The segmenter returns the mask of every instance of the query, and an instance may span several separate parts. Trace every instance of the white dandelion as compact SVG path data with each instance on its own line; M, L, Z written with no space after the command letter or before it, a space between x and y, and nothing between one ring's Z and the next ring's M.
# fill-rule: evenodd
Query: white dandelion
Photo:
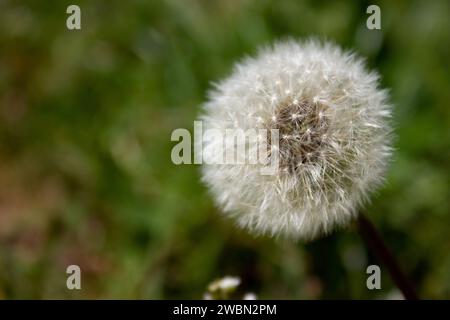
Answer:
M258 234L281 235L297 239L312 239L350 221L356 214L358 209L381 183L391 154L391 129L389 122L391 111L386 91L379 88L379 76L374 72L368 72L362 59L331 44L312 40L301 42L289 40L261 50L255 58L248 58L236 65L231 76L218 84L210 94L202 118L204 128L214 128L224 133L228 129L279 129L279 167L275 175L261 175L260 166L246 162L242 164L209 164L202 167L202 179L209 187L216 201L226 214L236 219L238 225ZM219 150L218 145L224 142L218 138L204 142L203 149ZM204 162L210 163L208 158L217 157L215 153L203 152ZM244 141L248 148L256 147L249 144L258 142ZM227 148L240 148L236 143Z

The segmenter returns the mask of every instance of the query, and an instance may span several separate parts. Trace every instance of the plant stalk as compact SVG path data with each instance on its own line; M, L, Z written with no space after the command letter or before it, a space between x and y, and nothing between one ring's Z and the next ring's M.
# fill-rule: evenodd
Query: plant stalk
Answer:
M389 272L393 281L402 293L406 300L419 300L418 296L412 284L403 272L399 264L385 243L372 222L361 212L358 216L357 221L359 232L369 248L382 262Z

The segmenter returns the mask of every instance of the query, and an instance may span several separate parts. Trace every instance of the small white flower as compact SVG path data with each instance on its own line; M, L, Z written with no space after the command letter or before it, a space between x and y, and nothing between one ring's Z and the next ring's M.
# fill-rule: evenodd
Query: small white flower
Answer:
M246 293L243 298L243 300L257 300L257 298L256 294L249 292L251 293Z
M214 300L213 296L209 293L205 293L203 296L203 300Z
M312 40L307 42L283 41L263 50L254 58L247 58L236 66L231 76L218 84L204 107L203 127L219 129L223 132L237 123L242 130L257 128L278 129L280 134L279 149L280 166L276 175L262 175L258 164L204 165L202 169L203 180L209 187L215 199L227 215L234 217L239 225L257 233L288 236L294 238L311 239L349 221L368 197L369 193L381 184L391 152L391 129L389 122L392 107L388 104L386 91L379 89L379 76L374 72L367 72L363 60L331 44ZM223 143L220 139L207 141L208 147ZM206 157L216 156L210 152Z
M230 289L234 289L238 287L240 285L241 281L239 277L226 276L216 281L215 281L209 286L209 290L213 292L219 290L225 291L229 291Z

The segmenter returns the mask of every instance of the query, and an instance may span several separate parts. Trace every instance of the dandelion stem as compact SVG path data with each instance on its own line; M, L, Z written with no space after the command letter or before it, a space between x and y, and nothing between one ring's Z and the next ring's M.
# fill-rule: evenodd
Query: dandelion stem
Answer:
M359 232L369 248L369 249L373 250L374 254L381 260L390 273L392 279L405 298L408 300L419 300L418 296L413 286L401 269L399 264L385 243L372 222L362 213L360 213L357 220Z

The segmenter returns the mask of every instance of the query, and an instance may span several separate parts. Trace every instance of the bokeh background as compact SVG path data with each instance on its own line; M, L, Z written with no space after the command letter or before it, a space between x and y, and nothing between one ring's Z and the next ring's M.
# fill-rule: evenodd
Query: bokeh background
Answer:
M172 164L170 133L176 128L192 128L211 83L229 75L235 61L280 38L316 36L329 39L366 57L369 67L379 70L395 104L396 151L386 185L374 197L367 211L424 298L450 298L450 33L448 1L249 1L116 0L76 1L23 1L0 0L0 299L33 298L132 298L145 299L168 298L201 298L210 282L227 274L242 278L241 292L255 292L259 298L288 299L380 299L401 297L382 267L382 290L369 291L366 287L366 266L378 262L367 250L353 226L309 244L252 236L236 228L232 222L222 217L199 179L199 166ZM66 30L67 6L75 3L82 8L82 28L79 32ZM72 263L82 268L82 290L67 291L65 269ZM368 30L366 8L373 2L381 7L382 31Z

